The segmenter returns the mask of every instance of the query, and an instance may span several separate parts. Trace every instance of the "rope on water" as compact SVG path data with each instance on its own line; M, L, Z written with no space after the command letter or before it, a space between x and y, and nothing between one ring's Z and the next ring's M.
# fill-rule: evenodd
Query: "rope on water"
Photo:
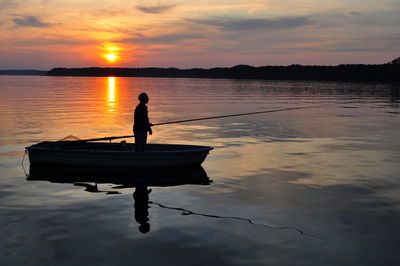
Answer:
M254 223L251 219L232 216L225 216L213 215L198 213L188 210L182 208L165 206L159 203L151 201L149 201L149 204L152 204L157 205L162 208L174 210L182 211L182 215L195 215L207 217L211 218L226 219L234 219L248 222L249 224L257 226L262 226L270 229L277 230L291 230L296 231L302 235L319 239L319 240L323 240L323 239L317 236L312 234L306 233L302 230L297 228L286 226L278 227L274 227L267 225L258 223Z

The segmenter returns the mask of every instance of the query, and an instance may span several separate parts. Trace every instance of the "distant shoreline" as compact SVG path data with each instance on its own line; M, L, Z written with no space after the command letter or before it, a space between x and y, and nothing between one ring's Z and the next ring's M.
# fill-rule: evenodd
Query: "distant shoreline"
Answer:
M43 76L47 74L49 72L45 70L0 70L0 75L20 75L37 76Z
M291 66L264 66L256 67L245 65L240 65L228 68L212 68L208 69L196 68L189 69L167 68L99 68L95 67L87 68L55 68L46 73L50 76L98 76L135 77L161 77L184 78L212 78L235 79L253 79L276 80L310 80L333 81L368 81L391 82L400 81L400 64L363 65L317 66L289 65Z
M186 69L170 68L104 68L100 67L78 68L54 68L50 71L32 70L0 70L0 75L36 75L61 76L108 77L106 76L127 77L160 77L183 78L211 78L234 79L252 79L275 80L300 80L333 81L358 81L381 82L400 82L400 64L389 64L378 64L374 65L354 64L331 66L306 66L300 65L278 66L264 66L256 67L245 65L240 65L232 67L220 67L207 69L199 68Z

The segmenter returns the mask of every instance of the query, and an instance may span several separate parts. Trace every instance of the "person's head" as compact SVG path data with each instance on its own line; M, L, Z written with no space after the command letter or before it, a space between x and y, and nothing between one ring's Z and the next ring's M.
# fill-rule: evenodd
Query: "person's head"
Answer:
M138 98L141 103L148 103L149 99L148 95L147 94L143 92L144 93L139 94Z

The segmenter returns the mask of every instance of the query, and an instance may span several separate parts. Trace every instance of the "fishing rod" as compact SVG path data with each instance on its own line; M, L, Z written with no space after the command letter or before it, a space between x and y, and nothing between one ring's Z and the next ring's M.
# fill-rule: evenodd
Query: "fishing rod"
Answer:
M271 113L283 111L297 110L301 109L314 108L321 107L321 105L317 105L315 106L298 107L288 108L284 108L271 110L267 110L254 112L242 113L223 115L219 116L203 117L198 118L181 120L171 121L153 124L153 127L156 126L171 124L184 123L196 121L208 120L215 119L231 117L240 116L259 114L267 113ZM128 135L124 136L116 136L100 138L84 139L83 140L69 141L72 143L88 142L89 141L112 140L116 139L129 138L134 137L134 135Z
M196 118L193 119L181 120L166 122L154 124L153 126L170 124L181 123L197 121L204 120L214 119L230 117L239 116L251 115L256 114L269 113L273 112L286 111L300 109L313 108L318 107L320 106L308 106L306 107L287 108L281 109L271 110L252 112L246 113L242 113L225 115L208 117Z

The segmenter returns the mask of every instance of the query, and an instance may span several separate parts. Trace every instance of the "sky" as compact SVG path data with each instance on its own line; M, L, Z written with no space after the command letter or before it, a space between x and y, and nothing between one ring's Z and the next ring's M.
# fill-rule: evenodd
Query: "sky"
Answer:
M48 70L54 67L165 67L194 68L229 67L241 64L256 66L301 64L305 65L378 64L389 62L400 55L400 0L267 0L263 1L245 0L52 0L0 0L0 69L37 69Z

